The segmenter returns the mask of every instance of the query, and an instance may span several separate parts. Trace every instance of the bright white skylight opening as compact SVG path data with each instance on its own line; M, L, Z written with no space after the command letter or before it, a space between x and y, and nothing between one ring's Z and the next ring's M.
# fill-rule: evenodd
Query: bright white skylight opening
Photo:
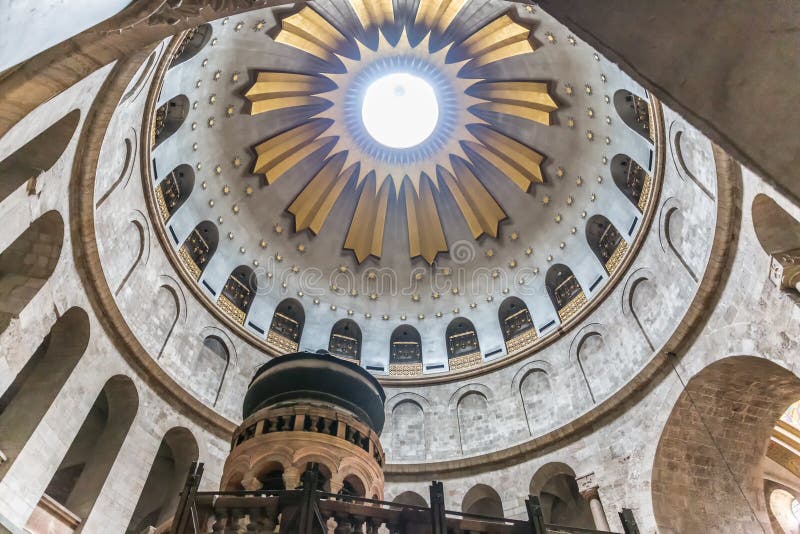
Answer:
M377 142L390 148L401 149L411 148L425 141L434 131L438 121L439 109L437 98L433 87L422 78L406 73L392 73L377 79L367 88L362 105L362 120L367 131Z

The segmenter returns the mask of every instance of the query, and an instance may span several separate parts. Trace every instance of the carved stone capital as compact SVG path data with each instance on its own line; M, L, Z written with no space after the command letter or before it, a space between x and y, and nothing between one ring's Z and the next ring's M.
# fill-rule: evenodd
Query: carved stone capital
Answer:
M594 473L591 473L575 479L581 496L588 502L594 499L599 500L598 488Z
M794 288L800 290L800 248L771 255L770 272L770 279L778 288L782 290Z

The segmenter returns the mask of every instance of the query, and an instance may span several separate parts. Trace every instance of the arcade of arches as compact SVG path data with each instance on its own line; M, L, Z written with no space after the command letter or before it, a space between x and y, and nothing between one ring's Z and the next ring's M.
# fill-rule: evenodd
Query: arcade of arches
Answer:
M616 48L548 4L511 0L396 0L116 2L68 13L56 0L42 0L48 19L12 8L0 20L0 45L15 35L20 47L0 46L0 423L0 532L44 534L167 532L193 461L205 464L200 490L289 490L301 487L303 470L312 465L321 491L427 509L431 480L443 481L446 510L527 521L526 499L535 496L545 523L576 531L623 532L620 511L629 510L642 533L800 533L800 203L790 187L760 170L783 166L753 159L758 150L737 149L721 123L701 120L714 95L691 113L656 80L641 79L654 65L618 64L603 53ZM243 399L266 364L300 351L347 365L385 394L383 425L367 420L363 406L338 407L319 394L303 408L270 397L270 408L243 414ZM422 86L436 120L412 120L361 105L367 92L386 104L421 95ZM746 16L747 6L737 6L719 18ZM730 108L728 114L755 115L758 110ZM259 439L274 450L253 452Z

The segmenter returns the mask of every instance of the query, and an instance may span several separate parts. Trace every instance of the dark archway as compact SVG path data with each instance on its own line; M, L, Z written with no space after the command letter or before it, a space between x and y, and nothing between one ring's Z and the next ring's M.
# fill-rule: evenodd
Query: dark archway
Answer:
M532 318L531 314L526 304L520 298L511 296L505 299L501 304L498 310L498 316L504 340L506 345L506 349L509 354L518 350L528 345L537 339L537 335Z
M178 95L161 106L156 110L154 126L154 150L179 129L188 115L190 110L190 104L188 98L184 95Z
M494 489L487 485L483 484L477 484L467 491L462 502L462 512L500 518L504 517L503 505L500 496Z
M626 125L633 130L652 143L654 135L651 118L651 113L648 101L624 89L616 92L613 99L615 108L619 116Z
M392 334L390 340L390 374L396 375L407 376L417 375L422 373L422 346L421 337L418 331L414 327L404 324L395 329Z
M613 274L621 262L627 249L627 244L620 233L612 223L604 215L593 215L587 222L586 227L586 238L590 248L601 263L608 274Z
M198 54L206 45L210 40L213 34L213 30L210 24L203 24L195 28L190 29L185 36L178 47L173 54L173 58L170 64L170 68L174 67L190 59Z
M462 317L458 317L450 322L446 330L446 338L449 370L453 371L471 368L481 364L482 358L478 337L473 323L467 319Z
M167 221L183 204L188 198L191 193L194 186L195 176L194 168L186 164L182 164L169 173L157 186L155 190L155 197L159 212L163 221Z
M574 275L570 268L562 264L555 264L547 272L545 279L545 283L548 294L558 314L561 321L565 321L574 315L587 301L586 297L577 279Z
M638 163L628 156L623 154L618 154L611 159L610 167L611 173L615 184L619 189L639 211L643 212L646 206L650 191L652 187L652 179L645 169L641 167Z
M50 126L27 143L0 162L0 203L27 181L36 178L41 174L51 169L63 154L74 135L80 120L80 110L73 110Z
M195 280L199 279L208 263L211 259L216 251L219 240L219 234L217 226L213 223L207 220L198 224L185 240L179 252L179 255L183 264L194 278Z
M239 324L243 325L257 291L257 281L253 270L247 266L238 266L230 274L224 286L221 294L218 300L218 304L226 314Z
M361 355L362 335L361 330L357 323L350 319L341 319L333 325L331 332L328 349L331 354L354 360L360 362Z
M295 352L299 349L299 345L305 321L305 315L303 306L297 299L289 298L280 302L276 308L270 326L268 336L268 342L278 347L285 352Z

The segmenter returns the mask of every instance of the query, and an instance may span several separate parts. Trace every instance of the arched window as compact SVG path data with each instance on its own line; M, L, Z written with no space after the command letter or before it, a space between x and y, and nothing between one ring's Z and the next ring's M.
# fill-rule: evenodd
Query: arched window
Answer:
M464 317L459 317L450 322L446 330L446 336L449 370L459 370L471 368L481 364L482 358L478 338L473 323Z
M198 280L216 250L219 239L219 233L216 225L209 221L203 221L196 226L186 239L179 251L179 255L183 264L196 281Z
M360 328L356 322L350 319L341 319L335 323L331 331L328 350L331 354L351 359L360 362L362 336Z
M543 483L538 491L544 520L547 523L577 528L590 529L599 528L595 524L589 503L581 496L573 470L567 466L563 466L563 469L556 469L560 464L545 464L533 478L537 479L540 471L543 475L547 471L552 469L552 475Z
M212 27L208 24L203 24L195 28L190 29L183 38L181 42L173 53L173 58L169 68L171 68L192 58L200 52L210 40L213 32Z
M238 266L232 271L225 284L217 303L220 308L230 317L239 324L243 325L257 290L257 281L252 269L246 266Z
M390 339L390 360L389 371L390 375L406 376L410 376L422 374L422 347L420 334L416 329L409 325L404 324L396 328L393 332Z
M188 429L181 427L171 429L165 434L157 451L126 532L140 533L150 527L158 527L174 516L180 495L192 463L197 461L199 452L196 440Z
M614 96L614 105L617 113L625 124L646 139L652 142L654 133L651 118L651 114L648 102L644 99L626 90L618 90Z
M88 315L81 308L71 308L60 317L34 353L17 374L0 398L0 449L8 458L0 464L0 480L4 477L35 431L81 358L88 344L90 335L90 327Z
M586 237L590 248L603 265L606 271L611 275L619 265L627 250L628 246L615 226L605 217L601 215L594 215L588 221L586 227Z
M138 394L132 381L126 376L118 375L109 379L92 406L66 454L46 489L42 501L54 500L83 521L87 519L96 501L129 430L138 409Z
M188 98L184 95L179 95L170 100L158 108L155 115L153 135L153 147L157 147L178 130L188 115L190 108L190 104Z
M155 197L158 208L163 221L167 221L189 197L194 185L195 174L193 168L188 165L184 164L177 167L155 187Z
M561 321L565 321L574 315L587 301L586 297L578 281L570 269L566 266L562 264L556 264L551 267L546 274L545 283L548 293Z
M339 491L339 495L357 497L366 497L366 490L364 485L359 478L353 475L348 475L343 481L342 489Z
M428 508L427 500L418 493L411 491L405 491L394 498L392 502L403 505L407 505Z
M305 318L304 310L302 304L296 299L290 298L284 300L276 307L269 330L267 341L286 353L295 352L299 349L299 344L302 334Z
M534 342L537 338L537 334L528 308L522 300L513 296L505 299L501 304L498 312L499 320L505 343L507 352L512 353Z
M29 179L34 179L44 172L50 170L60 158L73 137L80 119L80 111L75 109L60 119L30 141L0 162L0 203Z
M617 154L612 160L610 164L612 177L616 185L622 192L640 211L644 211L647 205L652 187L652 178L645 170L628 156L621 154Z
M40 290L47 282L58 264L62 249L64 234L64 224L60 214L56 211L49 211L39 217L10 245L0 253L0 332L3 332L13 318L17 317L36 296Z

